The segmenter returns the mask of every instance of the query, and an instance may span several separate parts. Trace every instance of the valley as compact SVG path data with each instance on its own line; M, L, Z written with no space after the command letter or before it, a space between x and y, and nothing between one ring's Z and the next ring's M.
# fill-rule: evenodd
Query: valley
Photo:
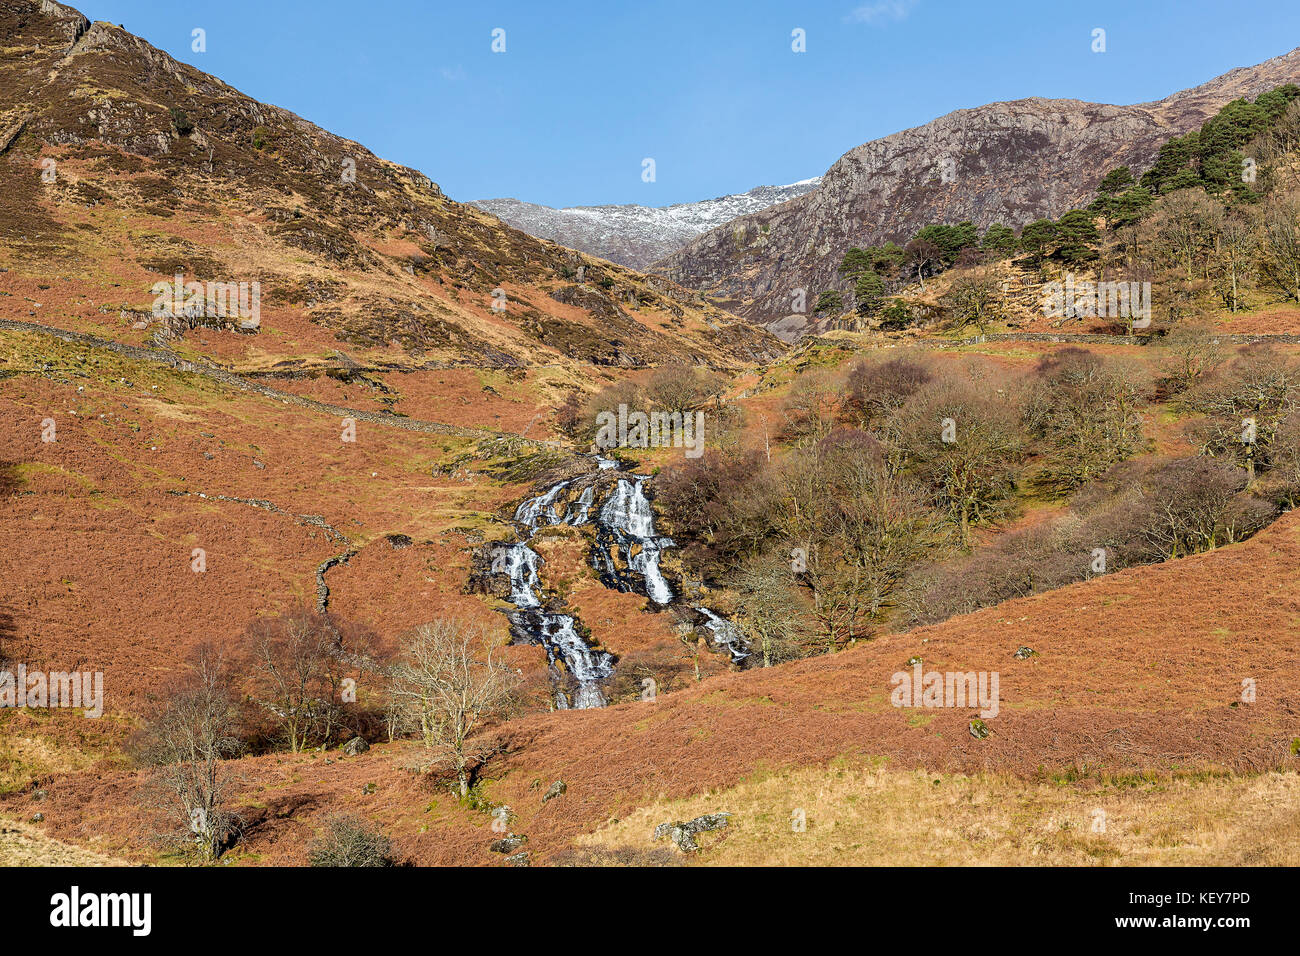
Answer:
M822 177L678 206L549 207L512 200L457 202L430 178L190 66L129 31L50 0L0 0L0 704L8 673L101 675L103 716L63 706L0 705L0 865L198 867L1295 866L1300 746L1300 56L1293 52L1135 107L1036 97L963 110L849 150Z

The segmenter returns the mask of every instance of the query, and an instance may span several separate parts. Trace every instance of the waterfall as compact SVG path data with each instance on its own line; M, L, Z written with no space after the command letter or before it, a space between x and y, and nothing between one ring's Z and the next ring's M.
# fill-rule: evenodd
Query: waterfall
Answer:
M508 615L516 640L543 645L554 673L567 672L578 683L571 701L557 687L555 701L558 709L604 707L607 702L599 684L613 673L614 658L611 654L591 648L576 631L574 616L544 610L539 595L541 587L537 570L543 559L527 544L542 523L579 525L586 522L594 499L594 488L589 486L561 513L556 506L559 495L573 483L571 479L554 484L542 494L525 500L517 507L514 517L528 539L524 542L498 546L491 571L508 576L511 591L509 600L517 609Z
M521 608L534 608L541 605L535 594L540 587L537 570L541 557L524 543L501 547L495 560L493 568L494 572L508 575L511 587L510 602Z
M581 493L578 499L571 503L565 517L565 523L574 526L584 525L588 520L590 508L594 502L594 485L588 485Z
M605 706L606 700L599 683L612 675L614 659L608 652L593 650L575 630L575 620L571 615L533 610L512 612L509 616L516 633L531 643L542 644L547 654L548 662L554 669L558 663L578 684L571 702L557 689L555 700L557 709L585 709Z
M515 514L515 521L523 525L530 531L536 531L541 518L546 517L550 525L559 524L564 519L555 511L554 502L559 495L572 481L564 481L555 485L542 495L526 500L519 505Z
M657 536L653 509L643 490L649 475L620 476L592 520L591 513L596 501L595 483L590 483L562 509L556 506L563 492L579 479L567 479L520 503L513 516L526 540L498 548L492 566L493 572L509 576L511 602L516 608L508 614L517 641L542 645L557 681L562 670L577 683L571 699L557 686L554 703L558 709L604 707L607 702L601 684L613 674L615 660L612 654L592 648L578 632L573 615L543 609L538 568L544 560L528 545L541 524L578 526L594 523L595 538L590 561L603 584L611 589L644 594L658 609L672 604L676 596L659 568L663 549L675 546L671 538ZM714 646L727 650L733 662L741 663L751 656L740 629L707 607L690 605L704 620L703 626L712 633ZM618 462L596 456L597 473L617 468ZM621 571L614 549L628 569Z
M636 476L634 481L619 477L615 489L600 510L598 522L604 535L598 534L598 546L592 562L607 583L612 579L619 590L633 590L632 585L619 574L612 556L612 544L617 543L631 570L641 574L645 582L645 592L652 602L665 606L673 600L673 592L659 569L661 547L672 545L671 539L659 539L655 533L653 511L643 491L646 476Z
M713 632L715 645L725 648L730 654L734 662L742 661L750 656L747 643L737 627L731 622L721 617L707 607L697 605L693 608L700 612L706 619L705 627Z

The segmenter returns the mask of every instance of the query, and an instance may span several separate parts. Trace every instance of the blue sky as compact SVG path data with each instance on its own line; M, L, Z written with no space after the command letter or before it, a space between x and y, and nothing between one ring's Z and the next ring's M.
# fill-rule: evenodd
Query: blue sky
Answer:
M631 202L665 206L819 175L843 153L859 143L928 121L953 109L1034 95L1123 103L1149 101L1300 46L1300 3L1253 5L1237 0L1091 0L842 0L732 0L453 2L405 0L217 1L72 0L88 17L118 23L179 59L217 76L255 98L284 107L387 158L422 170L456 200L509 196L554 206ZM505 29L505 53L491 52L493 29ZM191 49L194 28L206 30L206 53ZM804 30L807 52L792 52L792 30ZM1095 28L1106 30L1106 52L1092 52ZM655 182L642 181L642 161L655 159Z

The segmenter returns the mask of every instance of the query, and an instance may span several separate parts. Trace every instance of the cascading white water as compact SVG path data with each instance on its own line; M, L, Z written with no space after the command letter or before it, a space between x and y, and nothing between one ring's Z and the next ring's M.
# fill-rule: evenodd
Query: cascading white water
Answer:
M594 502L594 485L587 485L576 500L570 504L564 520L568 524L572 526L584 525L588 520L590 508Z
M592 649L577 631L574 616L542 610L538 569L543 559L525 542L503 546L492 570L509 575L512 602L518 610L509 613L512 625L521 638L544 645L551 665L561 664L577 685L570 701L560 689L556 691L556 707L561 709L603 707L607 702L600 684L613 674L614 658L609 653ZM654 605L667 606L675 600L673 591L660 570L661 549L675 546L670 538L656 535L653 510L643 488L649 476L621 477L595 515L596 539L591 561L607 587L644 593ZM578 479L567 479L520 503L514 517L529 540L542 524L587 525L595 499L595 484L589 484L562 511L555 506L562 492ZM750 656L747 643L736 626L704 606L690 606L706 619L704 625L713 635L715 645L726 649L737 664ZM619 570L612 553L616 545L629 570L639 575L644 587ZM617 468L617 462L597 456L598 472Z
M543 559L525 542L500 546L492 571L508 575L511 589L510 601L518 609L509 615L514 630L525 639L542 644L553 667L559 663L577 684L570 702L561 689L556 691L556 707L562 709L582 709L605 706L606 700L599 684L613 673L613 657L606 652L593 650L578 633L573 616L543 610L538 595L541 589L537 570ZM562 515L555 504L560 495L573 481L568 479L550 487L544 494L524 500L516 509L515 519L530 539L541 523L578 525L585 523L594 500L594 489L589 485Z
M519 505L515 514L515 521L525 526L531 531L536 531L541 519L545 518L550 525L559 524L564 518L555 510L554 503L559 494L572 482L564 481L553 486L543 495L526 500Z
M750 656L748 645L740 631L733 623L721 617L707 607L697 605L693 608L700 612L706 619L705 627L713 632L715 645L726 648L734 661L738 662Z
M653 511L643 491L646 476L636 476L634 482L620 477L614 491L600 510L598 521L607 530L613 532L613 537L626 552L629 567L643 576L647 595L654 603L664 605L673 601L673 592L661 572L659 566L662 542L655 534ZM605 571L616 577L617 573L608 547L602 556Z
M548 615L546 639L546 647L565 662L566 668L578 683L572 702L573 709L585 709L605 706L606 700L598 682L612 674L612 657L608 653L593 651L575 630L573 617L566 615Z
M533 608L541 606L536 594L540 586L537 569L541 557L525 544L520 543L501 547L498 560L494 561L494 571L508 575L511 586L510 602L521 608Z

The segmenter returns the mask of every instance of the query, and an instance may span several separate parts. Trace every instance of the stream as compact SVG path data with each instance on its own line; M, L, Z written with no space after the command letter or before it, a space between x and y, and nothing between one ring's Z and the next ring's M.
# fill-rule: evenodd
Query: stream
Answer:
M694 613L717 648L727 651L733 662L742 663L751 655L747 644L737 627L707 607L679 603L659 567L663 550L675 546L671 538L657 535L653 510L643 488L649 476L620 472L613 487L597 508L595 483L587 483L575 498L564 494L571 486L597 479L601 472L619 469L616 461L596 456L597 468L589 474L561 481L519 504L513 517L522 541L495 547L491 573L507 576L513 608L508 614L515 643L539 644L545 649L555 688L554 699L556 709L583 709L606 706L603 684L614 674L615 656L590 646L577 630L575 616L548 608L537 571L544 559L529 545L539 528L547 525L594 526L595 540L589 560L604 587L646 596L655 611L673 608ZM577 688L566 693L564 674L570 675Z

